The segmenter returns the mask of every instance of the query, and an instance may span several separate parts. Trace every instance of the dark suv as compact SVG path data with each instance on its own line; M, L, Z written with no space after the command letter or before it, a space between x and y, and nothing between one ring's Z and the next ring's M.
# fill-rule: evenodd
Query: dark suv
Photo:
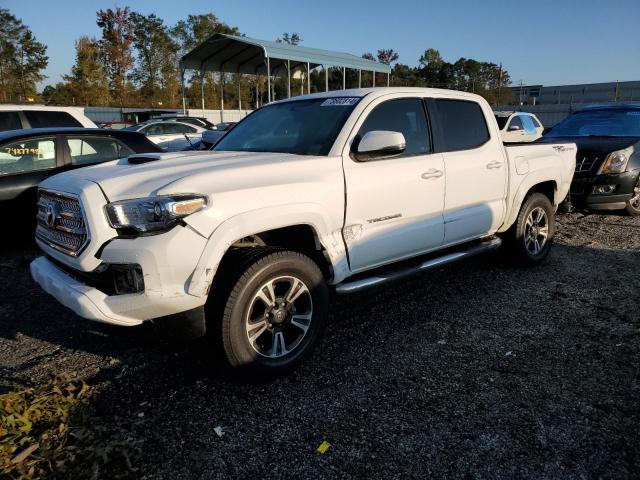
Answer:
M554 142L564 140L576 143L578 147L576 169L570 192L571 203L577 208L591 210L623 210L632 215L640 215L640 103L633 104L608 104L588 106L574 113L552 128L539 142Z

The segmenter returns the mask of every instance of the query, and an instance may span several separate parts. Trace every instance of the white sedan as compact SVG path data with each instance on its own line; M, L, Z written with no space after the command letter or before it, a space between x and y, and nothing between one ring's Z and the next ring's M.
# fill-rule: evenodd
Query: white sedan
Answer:
M544 128L536 116L530 113L524 112L494 112L500 131L501 136L503 141L508 143L521 142L531 142L536 140L542 136Z
M153 142L166 151L179 151L190 147L201 140L203 132L208 130L194 125L176 121L158 121L135 125L126 129L139 132L144 134Z

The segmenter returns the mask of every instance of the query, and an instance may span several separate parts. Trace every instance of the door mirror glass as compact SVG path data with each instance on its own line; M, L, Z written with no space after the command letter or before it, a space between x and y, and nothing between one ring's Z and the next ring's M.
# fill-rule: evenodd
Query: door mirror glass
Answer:
M396 155L404 152L406 148L406 143L404 135L399 132L375 130L365 133L357 147L357 155L359 159L364 159L367 157L379 157Z

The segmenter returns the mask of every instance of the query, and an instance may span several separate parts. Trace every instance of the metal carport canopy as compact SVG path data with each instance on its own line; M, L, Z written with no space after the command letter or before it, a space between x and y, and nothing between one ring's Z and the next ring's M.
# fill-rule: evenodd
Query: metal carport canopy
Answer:
M312 68L320 66L345 68L377 72L389 74L391 70L389 65L366 59L351 54L292 45L270 41L259 40L251 38L224 34L215 34L188 53L183 56L181 60L182 69L250 74L267 73L266 59L270 59L270 69L272 73L282 67L286 68L288 60L292 69L302 65Z

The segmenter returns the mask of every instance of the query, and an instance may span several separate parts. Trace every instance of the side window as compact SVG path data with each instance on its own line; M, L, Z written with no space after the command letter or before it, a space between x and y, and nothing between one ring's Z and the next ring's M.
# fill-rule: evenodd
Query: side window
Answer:
M172 134L176 134L193 133L197 130L189 126L178 123L165 123L165 129L166 133Z
M82 127L82 124L71 115L69 113L61 111L40 111L36 110L32 111L26 110L22 113L24 113L32 128L63 127Z
M514 126L519 128L521 131L524 127L522 120L522 117L519 115L517 115L513 117L509 123L509 127L508 128L514 127Z
M358 138L362 138L367 132L381 130L399 132L403 134L406 142L406 149L402 156L428 153L430 150L429 137L424 107L421 99L415 98L407 98L387 101L375 107L365 120L358 133Z
M472 101L441 99L436 99L435 101L437 108L437 118L442 132L445 151L454 151L472 149L480 146L487 142L490 138L483 111L478 103Z
M74 138L68 137L67 142L69 147L72 165L86 165L114 160L134 153L132 150L115 139L106 137L90 137Z
M23 129L20 118L17 112L0 111L0 131Z
M536 128L541 128L542 126L538 120L537 118L532 115L531 118Z
M164 128L162 124L153 124L146 127L142 130L145 135L152 136L157 136L165 134L165 132Z
M39 138L19 141L5 144L0 147L0 175L4 175L49 169L56 167L56 159L55 138Z
M535 134L536 128L531 116L527 115L523 115L519 116L521 117L525 132L528 134Z

